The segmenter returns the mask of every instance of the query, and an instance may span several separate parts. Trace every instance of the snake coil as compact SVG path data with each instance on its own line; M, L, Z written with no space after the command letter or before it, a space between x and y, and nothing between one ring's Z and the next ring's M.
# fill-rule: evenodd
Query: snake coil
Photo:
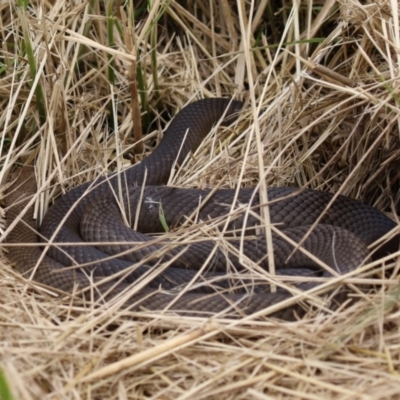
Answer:
M232 219L228 229L240 232L245 228L250 237L243 246L236 235L226 239L231 247L229 252L215 240L198 241L189 246L169 243L168 236L162 240L147 236L149 232L163 232L158 213L161 206L168 225L174 226L195 212L199 221L205 221L229 214L238 206L246 204L256 212L259 207L259 199L252 189L241 189L234 205L235 190L217 190L210 195L210 190L184 189L163 186L168 180L172 166L183 161L189 152L193 152L216 123L223 119L230 122L243 106L239 101L218 98L197 101L182 109L168 127L160 144L147 159L123 172L80 185L58 199L48 212L40 228L41 242L51 244L43 255L43 246L23 246L27 243L39 243L31 208L8 235L7 242L20 245L9 248L9 257L21 273L43 284L70 293L76 291L76 285L83 289L98 281L97 297L109 298L144 282L140 290L135 290L126 303L133 309L168 310L187 315L201 315L208 316L223 312L235 316L249 314L266 308L292 296L289 290L280 288L272 294L265 283L254 285L254 274L248 274L243 263L243 256L267 270L265 238L253 235L255 226L260 222L256 215L245 220L241 214ZM341 195L327 208L333 197L331 193L282 187L268 189L271 222L278 225L284 236L295 243L303 242L301 247L329 267L325 269L301 250L293 252L294 246L279 234L273 234L273 250L278 273L283 275L322 276L342 275L358 267L368 256L368 246L394 228L396 224L382 213L373 208ZM8 190L7 205L7 217L9 224L19 217L31 197L37 190L32 168L24 167ZM303 310L298 304L273 313L277 317L289 319ZM233 289L225 274L227 269L242 274L239 278L242 288ZM163 254L163 260L172 263L170 267L155 273L158 262L152 256L158 253ZM100 284L101 278L117 273L125 279ZM131 217L131 224L137 223L137 230L132 230L124 224L123 214ZM304 290L316 287L318 283L306 282L298 286ZM176 291L190 283L190 287L178 296ZM311 226L320 218L319 224L310 231ZM398 245L398 241L392 241L393 251Z

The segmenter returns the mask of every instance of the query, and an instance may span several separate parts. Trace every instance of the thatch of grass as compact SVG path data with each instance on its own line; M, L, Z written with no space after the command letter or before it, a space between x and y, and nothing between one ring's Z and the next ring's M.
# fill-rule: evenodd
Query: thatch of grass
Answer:
M396 217L400 213L399 59L400 37L398 4L394 1L361 2L354 0L313 2L193 1L115 2L57 0L53 2L1 2L0 127L1 178L4 184L14 164L35 161L39 188L43 186L52 172L57 171L50 190L42 193L36 214L40 220L55 196L106 171L122 167L150 152L170 118L187 103L202 97L227 96L245 99L247 106L234 128L211 134L194 156L175 172L170 184L187 187L219 187L296 185L344 194L364 201ZM288 323L268 318L267 312L237 320L174 317L140 311L133 315L113 304L100 307L82 306L21 278L4 257L0 274L0 395L12 399L142 399L272 399L397 399L400 385L399 262L394 258L368 263L346 279L358 301L334 311L313 312L300 321ZM132 126L142 112L143 126L135 125L136 134L143 129L144 154L134 155ZM205 235L214 233L213 226L202 228Z

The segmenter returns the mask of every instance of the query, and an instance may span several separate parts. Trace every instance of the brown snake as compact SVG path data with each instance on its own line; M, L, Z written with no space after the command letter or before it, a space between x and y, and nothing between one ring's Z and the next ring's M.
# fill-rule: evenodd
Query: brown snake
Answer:
M24 246L25 243L39 243L31 208L7 236L7 243L21 244L9 247L9 257L19 271L29 278L34 270L33 279L45 285L70 293L78 287L84 288L106 276L119 273L118 285L113 281L97 285L97 297L113 296L134 285L140 285L144 278L152 276L151 280L129 297L128 305L133 309L168 310L187 315L211 315L222 312L232 315L243 315L262 310L292 296L288 290L280 288L273 294L261 278L254 284L261 273L247 274L243 257L268 270L265 237L255 236L253 227L260 222L257 214L260 199L253 189L240 189L234 205L235 190L216 190L205 203L210 190L180 189L164 186L175 162L179 165L189 153L194 151L215 124L224 117L229 123L242 106L242 102L218 98L197 101L182 109L168 127L160 144L147 159L117 175L112 175L78 186L56 201L45 217L40 230L42 241L49 240L52 244L43 256L43 246ZM300 250L293 252L294 247L278 234L273 234L274 259L280 275L325 276L344 274L358 267L369 256L367 247L396 226L394 222L376 209L341 195L326 209L333 197L330 193L292 188L270 188L268 194L271 222L278 225L283 234L298 244L306 234L302 247L330 267L326 271ZM195 242L189 246L169 242L168 235L160 241L146 234L152 232L163 232L160 216L161 208L169 227L184 222L185 216L195 215L198 221L214 220L229 213L233 215L227 229L238 233L226 238L230 250L211 239ZM32 169L25 167L7 191L7 219L10 223L19 217L29 199L37 190ZM275 313L278 317L290 319L295 313L301 313L301 306L293 306ZM159 261L152 256L163 253L161 261L169 261L172 265L156 273ZM231 213L235 208L245 204L252 208L252 213ZM227 269L237 276L235 289L226 277ZM122 209L132 225L137 222L136 232L125 225ZM392 251L398 248L397 237L383 251ZM240 236L244 228L249 238L244 242L242 256ZM298 286L303 290L315 287L316 283L308 282ZM319 224L310 231L311 225L319 218ZM178 291L189 284L183 294ZM94 246L87 242L98 242Z

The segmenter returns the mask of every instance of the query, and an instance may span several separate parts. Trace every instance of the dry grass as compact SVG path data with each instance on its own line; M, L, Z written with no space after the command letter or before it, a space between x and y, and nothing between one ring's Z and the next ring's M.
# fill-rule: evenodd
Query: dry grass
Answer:
M160 137L159 130L184 104L201 97L232 96L246 100L248 106L234 130L209 138L173 179L172 184L188 187L279 185L294 185L338 192L364 201L394 215L400 214L399 63L400 34L398 2L381 0L362 5L358 0L303 2L300 9L274 1L247 2L222 0L218 2L196 1L186 10L175 1L155 1L149 13L136 1L137 21L129 21L129 8L119 9L119 2L77 2L69 1L31 2L27 11L8 2L0 2L1 22L1 177L4 183L13 165L35 159L40 187L56 168L55 186L41 197L39 215L45 212L52 199L65 190L104 172L130 163L119 154L133 154L132 113L143 112L143 130L152 132L144 140L146 153ZM0 367L15 399L202 399L322 399L398 399L400 379L400 319L397 280L399 263L394 260L367 265L348 281L355 284L368 283L373 290L351 306L329 313L317 313L295 323L282 322L260 315L239 320L209 320L136 313L133 318L117 308L86 308L55 298L53 294L23 280L4 259L0 274ZM146 89L139 105L131 79L136 75L139 91ZM158 26L150 23L159 17Z

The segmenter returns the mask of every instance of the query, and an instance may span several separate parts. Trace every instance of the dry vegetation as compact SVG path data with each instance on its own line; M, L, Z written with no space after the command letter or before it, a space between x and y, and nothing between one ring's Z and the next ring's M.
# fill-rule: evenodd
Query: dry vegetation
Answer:
M200 97L231 96L245 100L248 106L233 130L211 136L171 181L183 187L227 187L260 185L294 185L341 193L364 201L394 216L400 213L400 128L399 97L400 34L398 1L292 1L193 1L188 9L176 0L135 1L135 20L130 6L118 1L31 1L28 8L1 1L0 127L1 178L4 184L14 164L35 160L39 186L43 186L52 172L58 171L52 183L59 183L42 196L38 216L43 213L56 195L101 173L130 163L133 153L132 116L141 112L145 154L161 137L160 131L182 106ZM367 291L353 293L361 300L336 312L314 313L299 321L288 323L268 318L268 312L238 320L168 317L141 312L133 315L117 308L84 308L22 279L3 258L0 276L0 385L5 400L5 380L15 399L342 399L398 399L400 383L400 324L398 276L399 263L395 258L368 264L346 281L369 286Z

